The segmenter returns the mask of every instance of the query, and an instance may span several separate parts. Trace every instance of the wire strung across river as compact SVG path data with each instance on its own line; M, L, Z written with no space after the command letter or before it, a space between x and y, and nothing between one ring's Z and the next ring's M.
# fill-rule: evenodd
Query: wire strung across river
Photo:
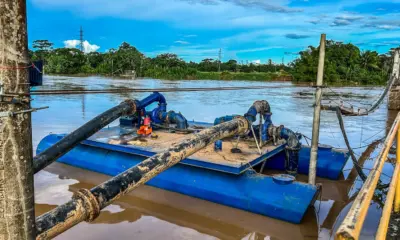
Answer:
M229 87L221 87L199 88L125 88L103 89L78 89L56 90L31 90L30 95L54 95L75 94L89 94L112 93L117 93L140 92L177 92L212 91L216 91L239 90L262 89L285 88L296 87L289 85L279 85L275 86L251 86Z
M348 102L346 103L350 104L351 108L350 110L342 109L341 103L336 106L340 108L344 115L353 116L360 116L367 115L375 111L381 104L385 98L385 97L394 84L396 77L393 73L389 79L387 83L386 87L382 93L377 101L368 109L366 109L358 107L358 112L354 111L353 108L354 105ZM329 107L329 110L336 110L336 107ZM333 93L337 93L333 90L328 86L327 86L329 90L333 92ZM338 97L341 101L346 102L339 95L339 97ZM360 112L361 109L364 109L365 111Z

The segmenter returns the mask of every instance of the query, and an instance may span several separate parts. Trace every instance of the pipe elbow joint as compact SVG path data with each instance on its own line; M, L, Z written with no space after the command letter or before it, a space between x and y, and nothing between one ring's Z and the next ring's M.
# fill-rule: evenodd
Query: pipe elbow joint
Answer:
M245 115L246 119L247 119L251 122L253 122L256 120L257 114L261 114L266 118L271 115L271 111L269 103L265 100L257 100L259 101L255 101L251 107L249 109Z
M300 150L301 146L301 141L300 143L301 136L297 135L295 132L288 128L284 127L282 127L281 132L281 137L285 139L287 141L288 147L292 149L293 150Z

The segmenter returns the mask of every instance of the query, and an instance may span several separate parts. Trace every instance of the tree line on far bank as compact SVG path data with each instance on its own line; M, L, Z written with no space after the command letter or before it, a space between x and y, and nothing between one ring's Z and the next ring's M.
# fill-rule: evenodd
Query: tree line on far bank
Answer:
M241 63L232 59L226 62L221 62L217 59L208 58L198 62L186 62L173 53L165 53L152 58L146 56L128 43L124 42L116 49L112 49L103 53L97 52L85 53L75 48L53 48L53 44L47 40L36 40L33 44L34 51L30 51L31 61L44 60L46 74L89 74L112 75L122 75L127 72L135 71L137 77L147 77L165 79L188 79L259 80L292 80L298 82L311 82L316 80L319 51L318 47L309 46L306 50L299 52L299 57L287 65L274 63L270 60L266 63ZM391 69L393 58L390 54L380 54L375 51L362 51L355 45L328 40L326 47L325 81L334 83L351 84L384 84Z

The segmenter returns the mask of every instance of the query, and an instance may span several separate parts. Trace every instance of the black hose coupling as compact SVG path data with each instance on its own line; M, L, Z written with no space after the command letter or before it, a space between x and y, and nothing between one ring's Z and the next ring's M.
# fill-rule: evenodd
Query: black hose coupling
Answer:
M126 115L130 115L136 113L138 104L138 101L136 100L130 99L126 99L126 100L121 103L121 104L125 103L129 105L130 106L130 110L126 113Z

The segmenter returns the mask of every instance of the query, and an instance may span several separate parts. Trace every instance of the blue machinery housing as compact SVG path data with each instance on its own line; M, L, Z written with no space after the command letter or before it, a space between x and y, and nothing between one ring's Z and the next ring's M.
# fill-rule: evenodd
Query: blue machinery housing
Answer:
M265 161L265 168L280 170L287 170L286 160L288 143L280 145L271 151L265 153L247 163L224 165L190 157L161 173L146 183L149 185L232 207L237 208L294 223L300 223L308 207L314 203L318 193L317 186L285 179L280 177L255 174L251 168ZM110 144L92 140L85 140L58 160L59 162L113 176L117 175L156 153L151 147L142 147ZM335 180L338 179L348 158L348 153L330 148L320 148L318 153L317 176ZM152 121L164 122L168 115L165 98L161 94L155 93L139 102L142 113L151 114ZM302 174L308 174L310 149L304 146L299 148L298 155L297 171ZM49 134L39 144L37 150L38 154L53 145L65 135ZM121 125L126 124L137 125L139 116L121 117ZM176 124L187 128L188 122L181 114L177 114ZM280 130L278 134L289 137L294 137L287 129L280 127L274 127ZM150 112L146 112L145 107L155 101L159 103L157 108ZM115 127L101 130L104 131L114 131L121 127ZM190 124L200 124L191 121ZM271 125L266 128L271 130ZM245 115L250 119L252 116Z
M157 124L170 123L176 124L176 128L181 129L188 129L188 124L186 118L180 113L176 113L172 111L167 112L167 103L165 98L161 93L155 92L142 100L136 102L137 110L135 115L122 117L121 116L120 121L121 125L130 126L134 126L138 127L141 123L141 116L146 115L150 117L152 122ZM145 108L155 102L158 102L158 106L151 111L147 113Z

